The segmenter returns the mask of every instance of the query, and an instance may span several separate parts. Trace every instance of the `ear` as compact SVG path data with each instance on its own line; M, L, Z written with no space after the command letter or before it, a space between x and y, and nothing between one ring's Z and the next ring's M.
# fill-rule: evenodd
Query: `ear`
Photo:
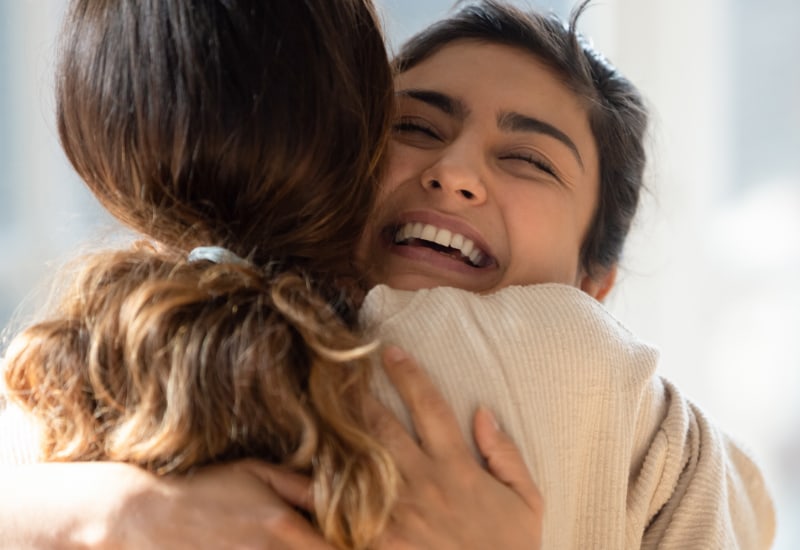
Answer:
M611 290L615 282L617 274L617 266L615 265L610 268L605 270L601 273L597 274L593 277L584 273L579 281L579 288L599 301L602 302Z

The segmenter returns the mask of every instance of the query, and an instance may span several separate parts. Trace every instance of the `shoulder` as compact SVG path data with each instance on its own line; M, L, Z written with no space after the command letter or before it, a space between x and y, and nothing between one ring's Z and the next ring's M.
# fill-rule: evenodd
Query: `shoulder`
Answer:
M638 338L592 297L572 286L556 284L511 286L489 295L480 295L459 289L444 287L414 291L398 291L385 286L375 287L367 296L361 311L362 326L379 334L398 331L415 333L418 339L427 339L430 335L451 332L470 335L470 342L491 341L496 345L535 348L551 358L558 357L575 362L588 357L596 358L611 368L610 374L619 375L623 367L633 362L646 366L646 375L653 374L658 355L656 349ZM587 366L597 364L582 362Z

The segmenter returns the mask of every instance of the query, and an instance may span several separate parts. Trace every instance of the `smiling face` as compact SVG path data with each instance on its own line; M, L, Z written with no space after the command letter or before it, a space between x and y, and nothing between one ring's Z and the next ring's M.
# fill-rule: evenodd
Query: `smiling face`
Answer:
M396 77L397 109L388 170L359 254L373 282L406 290L448 285L485 294L510 285L555 282L578 286L596 296L607 281L591 280L580 267L580 249L595 210L599 188L597 151L585 109L578 97L560 81L556 74L527 52L509 46L458 40Z

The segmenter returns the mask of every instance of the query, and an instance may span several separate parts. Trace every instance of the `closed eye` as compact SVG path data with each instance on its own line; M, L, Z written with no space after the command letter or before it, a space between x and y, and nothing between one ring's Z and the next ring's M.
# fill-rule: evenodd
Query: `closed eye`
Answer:
M405 118L400 118L393 126L393 132L400 134L416 134L422 136L429 137L439 141L442 141L441 137L433 127L417 119Z
M512 153L501 157L501 160L517 160L525 162L535 168L552 176L560 181L560 179L557 172L552 164L544 158L524 153Z

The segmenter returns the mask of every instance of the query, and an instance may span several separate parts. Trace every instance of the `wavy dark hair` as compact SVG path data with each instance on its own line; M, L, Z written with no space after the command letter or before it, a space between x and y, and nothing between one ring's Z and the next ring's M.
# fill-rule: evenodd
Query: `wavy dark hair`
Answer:
M618 263L634 217L638 207L646 161L645 138L648 120L647 108L638 89L583 39L576 29L577 22L592 0L585 0L574 9L567 24L557 17L535 12L526 12L504 3L492 0L483 0L473 3L467 3L457 12L420 32L403 45L394 61L395 72L401 73L428 59L443 47L456 41L471 40L509 46L530 53L558 74L564 82L585 103L599 158L599 190L598 205L581 248L581 265L588 274L594 275L612 268Z
M46 461L111 460L138 464L160 474L177 473L208 463L255 455L313 476L316 520L326 538L341 548L365 548L382 531L394 499L396 472L389 453L367 432L361 404L368 391L369 358L354 325L354 249L373 203L391 118L392 82L382 34L370 0L72 0L64 22L57 78L57 126L65 153L82 179L107 211L144 238L130 248L94 253L77 261L74 279L45 318L20 333L9 347L5 380L10 396L42 421L42 452ZM248 264L187 262L188 251L199 245L220 245L247 259Z

